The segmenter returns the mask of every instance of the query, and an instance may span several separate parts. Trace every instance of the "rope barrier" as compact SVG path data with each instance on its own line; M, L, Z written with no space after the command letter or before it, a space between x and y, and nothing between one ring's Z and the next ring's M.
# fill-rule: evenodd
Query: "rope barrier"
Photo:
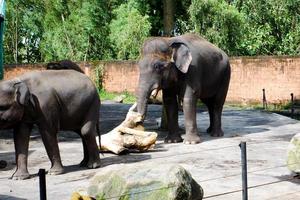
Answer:
M214 151L221 150L229 148L239 148L237 143L236 145L231 145L215 148L203 149L195 151L181 153L179 154L161 156L153 158L150 159L153 160L158 159L175 156L186 155L196 153L202 153L208 151ZM272 167L265 168L249 171L248 170L248 174L252 174L256 172L260 172L272 169L280 168L285 167L292 165L299 164L299 162L296 162L296 163L280 165ZM289 178L282 180L265 183L252 186L248 187L248 189L252 189L278 183L283 182L294 179L294 177L289 177ZM228 178L241 175L241 173L236 173L238 174L233 174L225 176L201 180L198 182L201 183L216 180ZM174 186L176 185L171 185L171 186L159 188L148 190L131 193L130 194L131 195L139 194L154 191L168 189L176 187ZM203 199L207 199L219 196L221 196L243 191L241 189L239 190L235 190L217 194L212 195L204 197ZM267 141L261 142L256 142L250 141L246 144L249 146L253 145L257 145L282 141L283 140L271 140ZM112 199L124 196L129 194L125 194L121 196L110 197L106 197L106 199Z

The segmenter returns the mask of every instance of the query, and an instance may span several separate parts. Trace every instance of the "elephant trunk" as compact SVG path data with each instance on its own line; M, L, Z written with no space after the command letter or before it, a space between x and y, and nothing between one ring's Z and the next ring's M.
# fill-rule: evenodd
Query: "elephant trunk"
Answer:
M152 85L148 86L146 84L140 83L138 88L138 92L137 109L138 113L140 113L144 119L147 111L147 106L148 100L150 96L152 90Z
M146 114L147 110L147 105L148 99L150 95L149 96L148 92L144 91L143 90L141 94L140 91L138 95L137 105L137 109L138 113L140 113L143 117L144 118Z

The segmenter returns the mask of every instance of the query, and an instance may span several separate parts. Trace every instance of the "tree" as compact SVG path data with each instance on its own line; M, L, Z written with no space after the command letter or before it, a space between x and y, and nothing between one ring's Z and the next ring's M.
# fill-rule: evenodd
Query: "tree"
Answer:
M163 7L164 7L163 11L164 15L163 14L164 28L164 35L167 36L172 36L174 32L174 15L175 3L171 0L163 0Z
M249 55L284 55L282 54L292 55L299 54L300 34L300 0L279 0L275 1L271 0L236 0L232 2L240 11L244 13L245 19L247 24L244 36L244 40L241 44L244 50L244 54Z
M227 52L230 55L240 55L240 45L242 38L245 23L243 14L242 14L233 6L229 4L224 0L193 0L189 8L190 20L194 32L198 33Z
M29 0L25 1L17 0L13 0L11 1L7 1L7 8L5 24L5 32L4 41L5 57L4 59L6 63L38 62L41 61L41 56L39 44L43 32L43 28L41 22L44 11L41 1L35 0Z
M107 52L109 52L109 45L106 39L108 35L107 20L108 16L106 5L103 1L97 0L86 1L82 0L74 2L65 0L64 1L56 0L45 1L46 10L44 24L45 31L41 43L43 56L44 60L63 59L69 59L77 61L81 60L94 59L97 57L98 59L105 58Z
M146 37L148 37L150 32L151 26L150 22L148 21L149 17L146 15L142 16L138 9L138 4L134 0L130 0L126 3L122 4L112 12L116 17L111 21L110 26L110 33L109 37L113 45L116 52L117 59L135 59L139 56L139 51Z

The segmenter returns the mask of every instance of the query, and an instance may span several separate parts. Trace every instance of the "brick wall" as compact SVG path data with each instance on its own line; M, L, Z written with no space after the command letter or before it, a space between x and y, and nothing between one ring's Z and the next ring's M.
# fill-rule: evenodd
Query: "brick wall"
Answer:
M262 89L265 89L267 102L278 103L285 101L290 100L290 93L294 93L296 97L300 98L300 57L271 57L267 56L265 57L241 57L231 58L232 73L229 91L227 101L240 102L244 103L253 102L261 102L262 98Z
M265 57L235 57L231 58L231 66L232 70L230 86L227 98L228 102L246 103L261 102L262 96L262 89L265 89L267 101L271 103L278 103L290 100L290 93L294 93L295 97L300 99L300 57L275 57L267 56ZM103 85L105 89L110 92L120 92L127 91L133 93L135 93L138 81L138 67L135 61L110 61L112 62L96 61L98 62L80 63L78 64L83 68L89 69L91 76L95 76L95 71L98 66L104 66L103 71ZM28 71L35 70L42 70L45 66L42 64L37 64L33 65L15 65L5 66L4 78L8 79Z
M8 65L4 65L4 80L11 79L15 77L30 71L37 70L41 70L45 69L45 66L42 64L22 64L14 65L16 64L12 64Z

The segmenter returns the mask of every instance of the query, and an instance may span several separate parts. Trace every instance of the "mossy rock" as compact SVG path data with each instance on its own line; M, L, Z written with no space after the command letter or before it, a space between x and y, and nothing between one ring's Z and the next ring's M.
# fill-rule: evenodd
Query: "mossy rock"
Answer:
M290 142L288 149L288 153L287 164L289 170L296 173L300 173L300 133L296 135L295 135Z
M90 182L90 186L88 188L88 195L95 198L98 200L114 199L115 200L191 200L201 200L203 197L203 191L200 185L198 185L189 172L179 165L174 165L162 164L160 165L151 165L146 167L143 165L139 166L131 165L120 165L105 169L94 176Z

